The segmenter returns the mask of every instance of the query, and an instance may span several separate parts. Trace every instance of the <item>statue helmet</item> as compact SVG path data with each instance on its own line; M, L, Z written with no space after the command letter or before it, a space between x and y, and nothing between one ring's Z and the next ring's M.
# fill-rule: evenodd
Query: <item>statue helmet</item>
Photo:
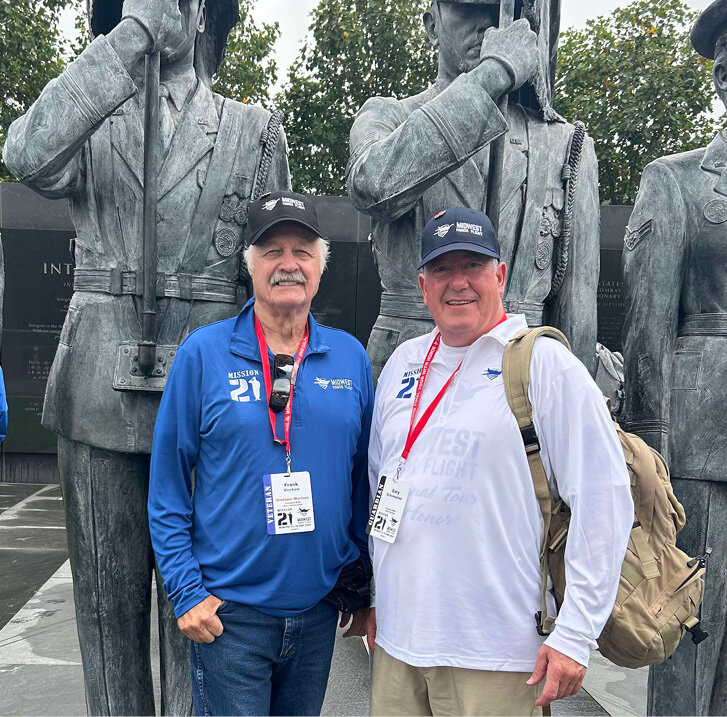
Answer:
M229 32L240 21L239 4L238 0L206 0L207 23L205 32L197 37L195 48L195 66L202 79L208 82L218 70L223 60ZM92 37L108 34L121 20L123 0L87 0L89 24Z
M535 78L519 91L517 99L519 103L542 114L545 120L550 121L560 119L552 107L557 65L557 56L560 27L560 0L515 0L515 19L526 18L537 35L540 58L540 68ZM454 2L466 4L478 4L499 5L501 0L443 0L449 2Z

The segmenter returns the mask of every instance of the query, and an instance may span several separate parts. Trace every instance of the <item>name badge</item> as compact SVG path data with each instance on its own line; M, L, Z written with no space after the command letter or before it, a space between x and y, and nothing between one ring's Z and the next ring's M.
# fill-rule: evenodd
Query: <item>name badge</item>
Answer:
M399 531L410 489L410 484L395 480L389 481L386 476L382 476L374 501L367 528L367 534L390 543L394 543Z
M267 533L271 535L278 535L309 532L315 529L313 502L310 476L309 472L293 472L289 473L269 474L264 476L264 489L266 512Z

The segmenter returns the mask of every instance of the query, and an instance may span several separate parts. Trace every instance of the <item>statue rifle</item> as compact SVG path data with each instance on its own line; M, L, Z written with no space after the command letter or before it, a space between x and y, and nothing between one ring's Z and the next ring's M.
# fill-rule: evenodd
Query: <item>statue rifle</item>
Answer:
M138 343L139 355L139 369L141 374L148 377L152 376L156 361L156 344L155 340L157 307L156 291L158 258L157 223L158 184L160 157L159 96L160 76L160 54L158 51L146 56L145 80L144 173L143 204L143 257L142 340Z
M506 133L493 141L490 147L490 159L488 177L487 200L487 214L493 225L496 236L499 232L499 226L504 165L505 145ZM514 22L515 0L501 0L499 28L503 31ZM498 103L498 108L507 122L509 96L506 92L500 99Z

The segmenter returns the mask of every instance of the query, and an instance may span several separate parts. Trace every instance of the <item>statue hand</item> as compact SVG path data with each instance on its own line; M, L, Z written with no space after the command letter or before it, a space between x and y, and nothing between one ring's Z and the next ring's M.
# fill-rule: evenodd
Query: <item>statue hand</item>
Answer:
M178 0L124 0L123 7L123 18L130 18L136 21L146 32L150 40L150 52L178 46L184 39L184 24Z
M481 59L493 59L499 62L507 72L511 80L511 85L507 91L511 92L517 90L535 75L539 65L539 55L537 45L537 36L531 29L528 21L523 18L515 22L506 29L489 28L484 35L481 52Z

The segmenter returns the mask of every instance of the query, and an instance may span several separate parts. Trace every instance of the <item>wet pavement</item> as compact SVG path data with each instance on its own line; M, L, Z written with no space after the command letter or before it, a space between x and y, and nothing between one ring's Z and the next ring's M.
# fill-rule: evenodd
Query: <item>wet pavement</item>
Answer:
M67 557L62 499L58 486L0 484L0 715L86 715L81 662L76 632L71 575ZM645 715L647 671L621 670L594 653L584 687L578 695L553 705L553 715ZM323 715L364 715L368 714L369 658L362 641L356 638L343 640L339 631ZM153 660L154 678L158 685L158 661ZM152 634L152 652L157 651L157 636ZM152 616L152 625L156 625L156 617Z

